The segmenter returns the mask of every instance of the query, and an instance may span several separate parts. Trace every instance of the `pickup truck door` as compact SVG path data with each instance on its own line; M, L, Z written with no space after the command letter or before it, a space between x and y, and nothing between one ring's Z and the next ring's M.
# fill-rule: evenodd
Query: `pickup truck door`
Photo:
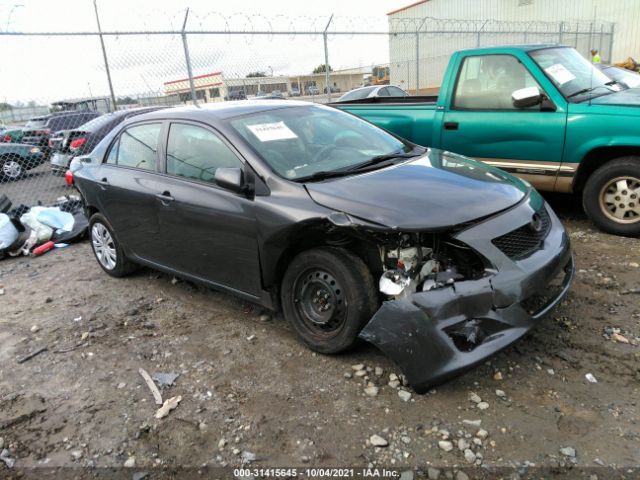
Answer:
M510 54L482 54L461 57L458 63L458 75L450 79L449 95L442 118L440 144L443 149L475 158L508 171L526 179L541 190L553 191L556 187L556 182L559 172L563 175L573 173L563 171L561 164L562 159L567 115L564 106L551 100L546 90L556 93L549 84L546 89L534 78L529 69L521 60ZM540 105L526 109L519 109L513 106L512 94L516 89L537 86L548 98Z

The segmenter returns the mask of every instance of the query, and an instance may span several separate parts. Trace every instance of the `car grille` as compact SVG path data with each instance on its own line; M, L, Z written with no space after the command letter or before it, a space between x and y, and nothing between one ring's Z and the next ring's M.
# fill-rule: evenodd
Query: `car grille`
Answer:
M522 226L514 230L492 240L492 243L507 256L514 260L521 260L531 255L541 247L542 243L548 234L551 226L551 221L548 213L545 207L536 212L537 219L532 219L531 223Z

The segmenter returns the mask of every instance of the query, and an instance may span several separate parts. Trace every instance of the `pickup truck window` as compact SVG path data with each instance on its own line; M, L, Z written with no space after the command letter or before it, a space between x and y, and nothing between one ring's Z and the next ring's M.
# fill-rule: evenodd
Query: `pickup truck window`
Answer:
M453 107L457 109L500 110L516 110L512 102L512 94L515 90L538 85L532 76L522 64L514 57L510 55L480 55L465 58L457 81L453 102Z
M608 95L623 88L598 69L573 48L559 47L536 50L529 54L569 102L580 102L597 96Z

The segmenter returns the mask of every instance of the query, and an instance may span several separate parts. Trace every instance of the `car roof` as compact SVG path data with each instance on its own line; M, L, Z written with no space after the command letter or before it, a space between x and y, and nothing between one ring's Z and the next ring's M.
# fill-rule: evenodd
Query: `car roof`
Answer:
M311 102L298 101L292 100L274 100L266 102L263 100L249 100L229 101L205 104L200 106L195 106L191 105L187 106L170 108L143 114L137 115L132 119L127 121L127 123L158 119L171 118L193 120L223 120L244 115L269 111L284 108L307 106L314 106L315 104Z

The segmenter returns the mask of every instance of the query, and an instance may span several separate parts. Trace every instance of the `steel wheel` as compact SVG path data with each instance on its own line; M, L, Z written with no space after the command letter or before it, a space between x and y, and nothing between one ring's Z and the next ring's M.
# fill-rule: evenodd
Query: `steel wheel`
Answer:
M91 238L94 251L97 259L104 268L108 270L112 270L116 267L117 257L115 243L108 229L102 223L95 223L91 230Z
M343 297L343 291L337 280L329 273L320 269L309 269L299 275L294 284L294 302L299 315L305 326L313 335L323 337L336 335L343 327L346 319L346 307Z
M599 198L601 210L607 217L616 222L626 224L634 223L640 221L640 179L633 177L617 177L604 185L600 192Z
M19 178L22 174L23 169L20 163L14 160L6 160L2 165L2 173L4 177L14 180Z

